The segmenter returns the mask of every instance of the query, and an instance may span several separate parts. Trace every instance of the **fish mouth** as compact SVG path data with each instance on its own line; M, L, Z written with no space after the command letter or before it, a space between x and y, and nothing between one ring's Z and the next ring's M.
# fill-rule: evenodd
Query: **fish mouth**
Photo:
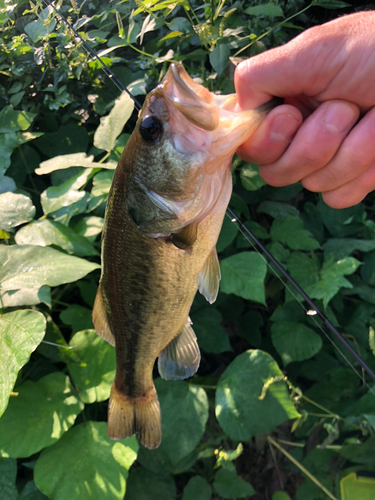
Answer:
M163 93L165 97L174 107L180 111L189 122L206 131L213 131L218 127L220 116L220 108L216 102L212 93L207 89L201 85L193 81L180 62L171 64L166 75L159 87L163 88Z

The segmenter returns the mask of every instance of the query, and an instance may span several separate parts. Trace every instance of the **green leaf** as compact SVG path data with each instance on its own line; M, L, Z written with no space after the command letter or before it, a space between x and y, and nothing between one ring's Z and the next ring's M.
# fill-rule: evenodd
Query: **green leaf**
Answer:
M265 298L264 281L267 270L266 264L259 254L252 252L242 252L222 260L220 264L222 277L220 287L222 292L229 294L232 293L246 299L265 304Z
M85 191L77 191L88 182L93 173L93 169L86 169L76 174L72 178L58 186L52 186L46 189L41 195L41 204L45 215L56 211L63 207L67 207L80 200L86 195Z
M240 172L240 176L241 182L244 188L250 191L255 191L259 189L267 183L260 177L259 171L259 165L255 164L249 164L249 163L242 166Z
M303 228L303 221L298 217L289 216L282 220L274 220L274 221L271 227L270 234L272 240L283 244L294 250L312 250L320 248L319 243L312 237L311 233Z
M28 457L57 441L74 423L77 416L84 408L83 403L74 395L73 388L68 378L62 372L54 372L35 382L28 380L21 385L17 387L17 396L11 398L7 409L0 421L0 452L2 456L19 457Z
M10 192L0 194L0 214L1 212L0 229L7 230L29 221L35 216L35 208L30 198L22 194L18 194Z
M28 245L19 246L15 245L10 246L4 245L0 245L0 283L2 290L14 290L22 288L35 288L43 285L56 286L65 283L76 281L96 269L100 268L99 265L77 257L71 256L49 247L40 247Z
M294 252L287 258L287 268L291 275L294 280L303 288L304 288L317 282L319 278L319 270L317 262L306 255L301 253Z
M51 291L49 286L43 285L44 286L33 288L23 288L15 290L10 290L2 292L0 290L0 307L11 307L28 306L35 305L40 303L44 303L50 307L51 307Z
M209 57L210 63L213 68L217 73L218 75L222 74L228 63L229 59L230 51L227 45L223 44L215 45L215 48L210 52Z
M317 208L320 214L324 225L333 237L338 238L342 238L356 233L364 227L362 221L364 213L364 208L361 204L348 208L338 210L327 206L321 199L317 205Z
M87 256L97 256L100 254L85 237L80 236L72 229L58 222L45 219L29 224L20 229L15 236L15 240L18 245L30 245L45 246L54 245L59 247L66 251L70 254L74 254L80 257Z
M92 403L98 401L103 401L109 398L111 386L115 377L116 365L116 360L115 349L109 344L97 335L94 330L85 330L77 333L73 336L69 344L73 348L75 352L82 360L81 364L71 361L67 364L69 372L81 398L84 403Z
M272 500L291 500L289 495L282 491L278 491L274 493L272 497Z
M208 417L208 400L204 389L181 381L168 382L158 377L155 383L159 398L162 417L162 439L161 444L157 450L149 450L141 448L138 459L143 466L155 472L173 472L180 462L195 449L203 435Z
M279 6L272 3L266 3L268 4L263 4L250 7L249 6L246 10L245 8L245 13L255 16L276 17L284 17L283 11L282 10Z
M78 425L63 435L57 443L43 450L35 465L34 478L37 487L52 500L69 500L73 499L86 500L97 500L103 498L107 500L122 500L124 496L127 475L129 469L137 457L138 444L134 437L118 442L111 441L107 436L106 423L90 421Z
M33 120L37 115L33 113L28 113L25 111L15 111L12 106L6 106L1 110L0 115L0 133L8 134L22 130L27 130L30 126Z
M17 498L17 500L48 500L48 497L47 497L41 492L40 491L35 484L34 481L28 481L25 485L20 494Z
M342 8L351 7L351 4L344 2L340 0L313 0L312 5L317 6L319 6L328 9L333 9L333 10Z
M83 127L76 124L62 125L56 132L51 132L35 140L34 143L46 157L54 159L53 158L59 155L64 155L74 153L79 153L87 150L89 142L89 136L87 130Z
M275 219L280 221L290 216L298 217L299 213L297 209L290 205L276 201L270 201L268 200L263 202L258 206L257 211L259 213L265 213L269 215Z
M127 93L123 92L119 98L115 101L115 105L106 117L101 118L99 127L97 129L94 135L94 146L98 148L109 152L114 148L117 138L121 133L124 126L132 114L134 107L134 103Z
M32 42L37 42L40 38L44 38L48 36L55 28L56 24L56 20L52 19L48 21L50 16L53 12L52 6L47 6L43 11L39 13L39 18L26 25L24 28L25 33L31 38Z
M206 480L199 476L194 476L188 482L184 489L182 500L210 500L212 493L210 485L208 484Z
M37 348L44 336L46 325L45 317L39 312L27 310L19 310L6 314L0 315L0 416L3 414L8 404L9 397L15 383L19 371L28 361L32 352Z
M288 419L300 417L290 400L285 383L281 381L275 381L269 385L264 399L259 399L261 395L264 384L274 378L281 379L283 375L277 364L269 354L259 350L249 350L236 357L221 376L216 391L216 416L223 431L233 439L240 441L248 440L255 435L267 432Z
M10 177L6 176L2 175L4 176L0 176L0 194L6 193L8 192L12 192L16 190L16 184L14 180Z
M311 298L322 299L325 307L326 307L328 303L337 293L342 288L352 288L352 284L344 278L344 275L349 275L354 273L361 264L359 261L351 257L348 257L335 262L334 256L331 254L326 257L321 270L319 281L307 287L305 291Z
M291 321L278 321L272 325L271 329L272 335L272 341L278 353L281 357L285 366L291 362L296 361L301 361L312 357L322 348L322 341L321 337L305 325Z
M337 259L341 259L345 257L350 256L353 251L358 250L362 252L369 252L375 249L375 240L363 240L351 238L342 238L338 239L330 238L323 244L323 248L326 254L333 253Z
M104 221L103 217L91 216L87 216L89 217L84 217L74 226L74 230L79 236L83 236L87 238L95 238L95 236L101 233L103 227Z
M68 168L75 167L94 168L115 169L117 164L115 162L101 163L93 162L94 156L87 156L86 153L74 153L72 154L60 155L40 163L40 167L35 170L36 175L41 175L48 174L55 171Z
M131 470L127 484L127 488L125 498L125 500L176 500L176 488L174 480L169 476L154 473L143 468L142 466Z
M109 191L111 186L114 172L112 171L105 171L97 174L93 179L93 187L91 192L92 196L108 196Z
M83 330L88 330L93 328L92 317L92 310L77 304L70 304L65 310L60 313L60 317L61 321L72 328L73 333Z
M18 491L15 483L17 474L17 463L15 459L5 458L0 457L0 494L2 500L18 500Z
M352 462L362 464L370 464L373 468L375 464L375 457L373 452L375 444L375 434L372 434L365 443L344 445L339 452L343 457Z
M230 499L243 498L247 496L251 496L256 493L252 486L248 482L244 481L241 477L237 475L235 471L231 471L227 469L221 468L216 473L213 485L216 492L222 497L226 499Z
M364 264L361 268L361 276L364 281L368 284L374 286L375 284L375 251L373 251L364 256L363 262Z
M216 247L217 252L221 252L226 248L233 242L236 237L238 232L238 228L236 224L232 222L229 217L225 216L219 237L217 242Z
M219 353L227 351L232 351L228 337L221 326L222 317L219 311L211 307L206 307L191 315L191 320L192 318L194 332L196 333L198 344L203 351L208 352Z

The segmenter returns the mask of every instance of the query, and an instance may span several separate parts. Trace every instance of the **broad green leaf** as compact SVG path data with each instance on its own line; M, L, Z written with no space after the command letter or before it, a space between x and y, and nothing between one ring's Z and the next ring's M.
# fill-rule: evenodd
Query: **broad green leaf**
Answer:
M37 115L33 113L29 113L25 111L18 111L14 110L12 106L6 106L1 110L0 115L0 133L7 134L16 132L22 130L27 130L36 116Z
M0 308L7 307L11 307L28 306L35 305L40 303L44 303L50 307L51 307L51 291L49 286L43 285L44 286L33 288L24 288L13 290L9 290L2 292L0 290Z
M352 284L348 280L344 278L344 275L349 275L354 273L361 263L357 260L351 257L348 257L335 262L334 257L331 253L325 260L322 268L320 272L320 280L307 287L305 291L311 298L322 299L325 307L326 307L328 303L337 293L342 288L352 288Z
M77 426L65 433L57 443L43 450L35 465L34 478L37 487L52 500L70 500L74 499L85 500L122 500L125 494L127 473L137 456L138 444L134 437L118 442L112 441L107 437L106 423L100 422L88 421Z
M32 352L37 348L44 336L46 325L45 317L39 312L27 310L19 310L6 314L0 315L0 416L3 414L8 404L9 397L15 383L19 371L28 361Z
M83 236L87 238L92 238L101 233L103 226L104 220L102 217L92 216L87 216L89 217L84 217L74 226L74 230L78 235Z
M171 31L180 31L186 34L190 33L192 31L192 27L188 19L184 17L175 17L168 25L168 29Z
M228 294L232 293L246 299L265 304L264 280L266 275L267 269L266 264L259 254L252 252L243 252L234 255L222 260L220 264L222 277L220 287L221 291Z
M84 196L77 201L52 213L51 212L51 216L55 221L63 223L65 225L69 225L72 218L77 215L92 211L95 207L91 209L87 206L91 200L91 196L89 192L84 192Z
M93 329L92 316L92 310L82 306L78 304L71 304L64 310L60 313L60 317L61 321L67 325L71 326L73 333L83 330Z
M172 477L165 475L154 473L141 467L131 470L127 484L125 500L176 500L176 488L175 483Z
M0 211L1 215L0 224L0 229L4 229L7 230L29 221L35 216L35 208L30 198L22 194L18 194L10 192L0 194Z
M315 6L319 6L328 9L334 9L332 10L349 7L351 6L351 4L344 2L340 0L313 0L312 4Z
M86 169L76 174L70 179L59 186L52 186L46 189L41 195L41 204L45 215L56 211L63 207L67 207L80 200L85 196L85 191L77 191L86 184L92 175L94 169Z
M3 500L18 500L18 491L16 485L17 467L17 463L15 459L8 458L4 458L0 457L0 498Z
M223 431L233 439L240 441L248 440L255 435L270 431L275 427L285 421L292 418L298 418L299 414L295 409L289 397L285 383L281 380L283 375L277 364L269 354L259 350L249 350L236 357L221 376L216 391L216 416ZM265 384L276 378L274 382L270 384L263 399L259 399Z
M284 17L283 11L282 10L279 6L272 3L266 3L268 4L263 4L250 7L249 6L246 10L245 8L245 13L255 16L278 17Z
M256 493L251 484L245 481L233 471L224 468L220 468L215 475L213 486L215 490L222 498L229 499L233 499L242 498L253 495Z
M31 38L32 42L37 42L40 38L44 38L54 31L56 24L56 20L54 19L49 20L50 15L54 12L52 6L47 6L44 10L39 13L39 18L26 25L24 28L26 34Z
M172 472L177 467L179 462L195 449L203 435L208 417L208 400L204 389L181 381L168 382L158 377L155 383L161 407L162 421L162 439L161 444L157 450L149 450L141 448L138 459L143 466L155 472Z
M360 270L362 279L368 284L374 286L375 284L375 251L373 251L364 256L363 263L365 264L362 266Z
M211 307L206 307L191 315L191 317L193 324L193 328L198 340L198 344L203 351L208 352L219 353L227 351L232 351L228 337L221 326L222 317L219 311Z
M209 57L210 63L213 68L217 73L218 75L222 74L228 63L229 59L230 51L227 45L221 43L221 44L215 46L215 48L210 52Z
M211 500L212 491L210 486L204 478L199 476L194 476L188 482L184 489L182 500Z
M246 164L241 167L240 174L241 182L244 188L250 191L255 191L259 189L267 183L260 177L259 170L259 165L255 164Z
M17 500L48 500L48 497L43 494L37 487L34 482L35 481L28 481L23 488L20 494L17 498Z
M291 362L296 361L301 361L312 357L322 348L322 341L321 337L305 325L291 321L278 321L272 325L271 329L272 335L272 341L278 353L281 357L285 366Z
M259 224L255 222L251 221L245 221L245 225L253 234L256 238L261 239L268 239L268 234L265 228ZM238 236L236 243L236 248L239 249L244 248L248 248L253 246L253 239L242 231Z
M0 452L2 456L19 457L28 457L49 446L55 442L73 425L78 414L83 410L84 406L74 393L68 377L60 372L54 372L35 382L28 380L21 385L17 387L17 396L11 398L7 409L0 421Z
M112 183L113 175L113 171L105 171L103 172L98 172L93 179L93 187L91 192L92 196L103 196L103 195L107 196L109 192Z
M59 155L63 155L82 152L87 150L89 142L89 138L88 131L83 127L76 124L62 125L56 132L51 132L35 140L34 143L46 157L53 158Z
M284 203L276 201L270 201L268 200L263 202L258 206L257 211L259 213L265 213L269 215L275 219L281 221L289 216L298 217L299 213L297 209L291 205Z
M2 161L0 167L0 175L3 175L11 164L11 160L10 159L12 154L18 143L17 134L10 132L5 134L0 134L0 153Z
M306 254L294 252L293 251L287 260L287 268L293 279L303 288L304 288L317 282L319 278L319 270L317 262L306 255Z
M54 286L75 281L83 277L94 270L100 268L99 265L77 257L71 256L49 247L40 247L28 245L19 246L15 245L9 246L0 244L0 285L3 290L14 290L22 288L35 288L44 285Z
M317 205L317 206L324 225L333 237L338 238L342 238L356 233L364 227L363 222L364 209L362 203L352 207L338 210L327 206L321 199Z
M14 181L11 177L6 176L2 175L4 176L0 176L0 194L11 192L15 191L16 187L16 185Z
M114 106L109 114L101 119L100 124L94 135L94 145L99 149L110 151L114 148L117 138L121 133L124 126L132 114L134 107L134 103L127 93L123 92L119 98L115 102Z
M70 341L69 345L74 348L75 353L82 359L81 363L68 362L68 369L80 397L84 403L92 403L96 401L103 401L109 398L111 386L114 379L116 368L116 357L114 347L98 336L94 330L84 330L75 334Z
M73 167L96 168L115 169L117 164L115 162L101 163L93 162L94 156L87 156L86 153L74 153L72 154L60 155L45 161L41 162L39 167L35 171L36 174L41 175L48 174L57 170L65 169Z
M236 224L232 222L229 217L225 216L220 234L217 243L216 248L217 252L221 252L226 248L233 242L236 237L238 232L238 228Z
M375 434L372 434L366 441L360 445L358 444L354 444L344 445L339 452L343 457L352 462L362 464L370 464L373 468L375 464L375 456L373 452L375 444Z
M320 248L319 243L312 237L311 233L303 228L303 221L298 217L289 216L282 220L275 219L271 227L270 234L272 240L286 245L293 250L312 250Z
M29 224L20 229L15 236L15 240L18 245L30 245L45 246L54 245L59 247L66 251L70 254L74 254L80 257L89 256L97 256L100 254L85 237L80 236L72 229L58 222L47 219L43 219Z
M363 240L351 238L342 238L338 239L330 238L323 244L323 248L326 254L333 253L337 259L341 259L347 257L351 255L353 251L358 250L362 252L369 252L375 249L375 240Z
M272 500L291 500L289 495L282 491L278 491L274 493L272 497Z

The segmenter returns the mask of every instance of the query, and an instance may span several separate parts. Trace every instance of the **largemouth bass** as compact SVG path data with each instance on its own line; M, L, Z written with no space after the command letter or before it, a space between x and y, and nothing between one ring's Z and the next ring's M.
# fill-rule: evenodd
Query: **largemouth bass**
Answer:
M136 434L142 445L151 449L159 446L161 439L161 419L159 403L152 375L154 364L157 357L160 376L167 380L189 378L199 369L200 353L189 316L190 307L198 288L210 303L215 301L219 288L220 269L215 247L232 190L231 159L236 149L258 126L266 114L264 109L235 112L236 94L225 96L214 95L191 79L180 63L173 63L161 83L146 98L134 131L125 148L115 171L108 199L102 238L102 272L93 310L93 320L97 333L116 348L117 370L110 397L108 415L108 436L113 439L122 439Z

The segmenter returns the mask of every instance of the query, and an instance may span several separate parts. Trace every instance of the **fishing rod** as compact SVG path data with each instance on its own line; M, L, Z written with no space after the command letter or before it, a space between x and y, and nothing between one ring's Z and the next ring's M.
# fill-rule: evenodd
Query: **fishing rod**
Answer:
M375 382L375 374L365 362L350 345L319 308L315 305L313 301L295 281L271 253L265 247L238 217L232 209L228 207L227 210L232 221L236 221L244 232L251 238L255 249L259 248L274 265L277 269L292 286L303 298L311 308L314 314L319 316L327 327L370 377ZM90 47L79 33L57 9L49 0L43 0L44 3L51 7L64 24L73 32L74 36L80 40L87 52L93 56L101 65L104 72L115 84L119 90L125 91L134 102L135 108L139 111L142 107L138 101L109 68L95 51ZM334 346L337 347L329 337L327 336ZM344 356L339 349L340 354L346 359ZM311 315L310 311L306 312ZM350 361L346 360L350 365Z

